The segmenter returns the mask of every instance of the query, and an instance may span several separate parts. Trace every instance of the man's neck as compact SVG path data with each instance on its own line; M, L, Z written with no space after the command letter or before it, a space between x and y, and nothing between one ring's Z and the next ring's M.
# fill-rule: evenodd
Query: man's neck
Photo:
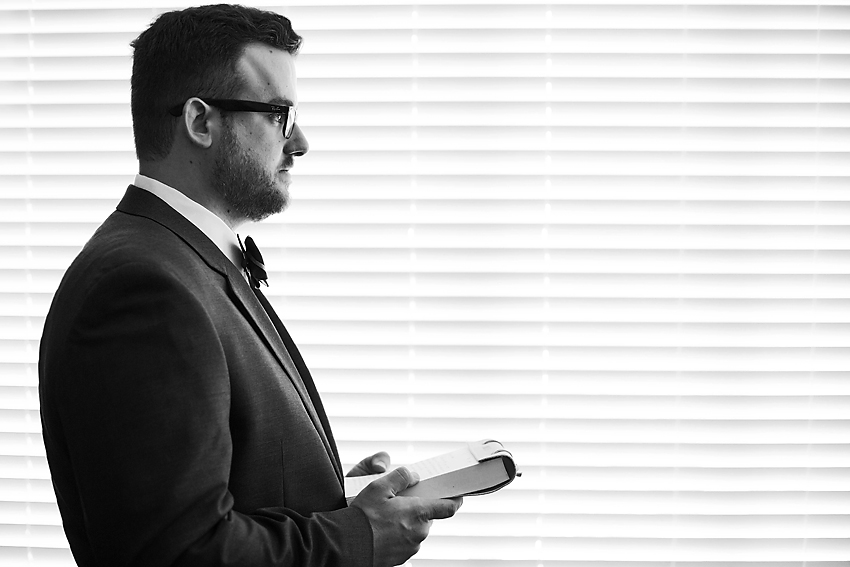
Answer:
M187 167L183 168L178 172L166 162L167 160L153 162L140 162L139 170L140 174L168 185L202 206L220 218L234 232L246 221L243 219L236 219L228 211L206 180L200 179L190 162Z

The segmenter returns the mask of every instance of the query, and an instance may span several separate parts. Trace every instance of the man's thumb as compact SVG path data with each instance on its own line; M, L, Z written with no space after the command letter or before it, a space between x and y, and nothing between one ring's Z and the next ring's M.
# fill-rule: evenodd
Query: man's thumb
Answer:
M419 483L419 477L418 473L411 471L405 467L399 467L375 482L382 482L391 492L393 497L409 487Z

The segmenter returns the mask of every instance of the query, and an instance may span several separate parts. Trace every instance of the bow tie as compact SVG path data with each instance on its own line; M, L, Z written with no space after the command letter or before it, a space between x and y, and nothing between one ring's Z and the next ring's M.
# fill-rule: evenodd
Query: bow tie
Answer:
M255 289L259 289L261 283L268 286L267 280L268 278L263 261L263 257L251 236L247 236L243 247L241 239L238 240L243 254L243 268L248 278L250 285Z

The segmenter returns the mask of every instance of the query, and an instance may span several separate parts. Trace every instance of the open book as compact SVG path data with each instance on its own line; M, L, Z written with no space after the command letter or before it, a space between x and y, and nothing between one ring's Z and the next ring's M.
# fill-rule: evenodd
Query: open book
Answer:
M469 443L463 448L406 466L410 470L420 474L420 482L398 494L401 496L416 496L424 498L446 498L485 494L497 491L507 485L517 476L516 466L512 456L499 441L485 440ZM389 473L344 478L346 500L349 504L363 488L376 479Z

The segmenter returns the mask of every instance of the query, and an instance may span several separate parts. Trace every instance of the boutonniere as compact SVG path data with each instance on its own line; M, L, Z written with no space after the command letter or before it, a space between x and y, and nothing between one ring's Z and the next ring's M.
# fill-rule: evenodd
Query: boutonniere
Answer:
M243 247L241 239L237 236L243 255L243 268L250 284L254 289L259 289L261 283L268 286L267 280L268 278L265 268L262 255L251 237L247 236Z

